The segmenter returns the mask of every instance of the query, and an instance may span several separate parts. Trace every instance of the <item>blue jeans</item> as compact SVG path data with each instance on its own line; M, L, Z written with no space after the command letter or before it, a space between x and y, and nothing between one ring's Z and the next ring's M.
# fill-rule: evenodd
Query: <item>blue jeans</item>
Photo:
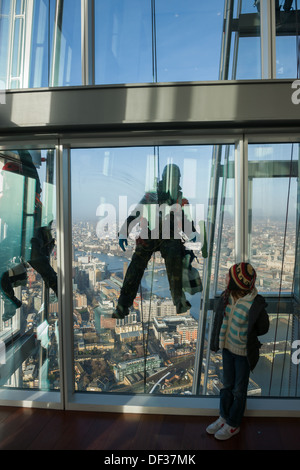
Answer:
M241 423L244 413L246 404L248 385L249 381L250 369L247 358L245 356L241 356L231 353L228 349L223 349L223 384L224 388L220 391L220 414L231 427L239 427Z

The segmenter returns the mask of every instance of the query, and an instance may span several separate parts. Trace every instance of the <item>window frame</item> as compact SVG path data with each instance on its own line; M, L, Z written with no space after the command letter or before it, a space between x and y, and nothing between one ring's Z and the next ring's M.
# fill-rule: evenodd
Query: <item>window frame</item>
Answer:
M2 387L0 390L0 406L18 406L42 408L64 409L64 404L62 392L62 388L58 391L46 391L31 389L22 390ZM57 155L57 138L53 137L48 137L44 139L35 139L30 136L17 136L13 141L8 138L0 140L0 152L17 148L43 150L54 150ZM14 355L9 352L5 365L4 375L10 371L10 365L16 360L21 363L29 355L31 350L35 347L35 335L29 335L22 339L18 335L18 331L15 331L12 346L17 356L15 360ZM60 334L59 343L59 362L61 365L62 359L62 343ZM61 307L59 303L58 319L59 323L59 328L61 328ZM60 282L59 268L60 262L58 253L58 278ZM59 197L58 189L56 187L56 196ZM56 168L56 173L58 176L58 168ZM59 225L56 230L60 232ZM57 211L59 206L57 202Z
M58 241L59 299L60 339L61 392L39 392L12 390L0 390L0 405L22 403L26 406L63 409L114 412L214 415L218 413L219 401L218 396L154 396L104 394L74 393L73 367L72 272L72 256L69 243L71 232L71 195L70 148L107 147L125 147L144 145L174 145L174 136L153 131L137 135L114 133L103 136L95 134L91 136L87 134L76 138L72 135L50 136L44 139L35 140L30 136L17 138L12 142L1 138L0 149L6 150L13 147L36 148L52 148L56 149L57 167L57 223ZM235 165L238 169L236 187L240 188L246 184L247 148L249 143L300 142L300 136L296 134L250 134L202 136L194 132L184 132L176 141L177 145L226 144L235 145L236 153ZM263 397L248 397L246 415L259 416L268 414L276 416L281 412L298 414L298 399ZM246 198L241 206L235 203L236 212L235 224L237 228L245 216L242 207L247 207ZM245 223L244 228L238 239L240 246L247 247L247 232ZM204 314L201 319L203 329L206 320ZM196 373L200 381L199 369ZM197 353L201 354L201 347ZM243 253L242 247L239 253Z
M88 393L74 393L73 367L66 367L66 381L69 393L65 392L67 408L72 410L87 409L97 411L159 413L197 413L202 412L215 414L218 408L218 398L206 395L180 396L160 396L124 395L109 393L92 394ZM248 154L247 150L249 142L287 142L300 142L300 137L296 135L281 135L271 136L249 135L228 136L200 137L186 135L178 140L177 144L193 145L210 144L235 144L235 150L236 186L235 197L235 221L236 243L238 247L237 257L243 260L247 260L248 234L247 220L248 208L248 201L246 196L241 202L237 194L247 193L248 181ZM68 160L63 169L63 179L70 186L63 186L66 194L71 194L69 169L70 171L70 148L106 147L110 145L114 147L127 147L139 145L135 139L120 137L115 139L111 136L106 139L91 139L81 138L74 140L74 147L69 137L66 141L68 148ZM280 409L293 409L293 401L279 397L275 399L266 397L258 398L250 397L249 400L251 413L258 414L267 406L270 412L275 412L280 402ZM173 142L171 137L149 137L141 139L145 145L166 145ZM199 319L198 338L202 336L207 325L207 312L204 307L205 300L202 300L202 313ZM68 333L64 338L64 352L70 360L73 354L73 337ZM63 209L66 219L70 220L71 214L71 200L64 200ZM203 341L199 340L197 344L197 364L202 363L203 355ZM197 384L201 381L200 366L195 372L195 394L199 391ZM71 253L68 253L66 263L66 270L70 273L72 263L71 258ZM69 330L72 324L71 312L69 311L68 318L64 317L67 322ZM209 277L203 280L205 293ZM69 309L72 303L68 294L67 304ZM64 138L60 142L64 148ZM70 278L66 284L71 286ZM207 303L211 302L208 294Z

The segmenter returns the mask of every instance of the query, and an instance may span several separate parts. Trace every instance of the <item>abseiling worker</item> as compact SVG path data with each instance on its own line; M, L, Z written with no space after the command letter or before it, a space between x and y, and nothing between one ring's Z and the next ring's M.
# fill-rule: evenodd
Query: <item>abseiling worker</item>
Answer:
M178 314L186 312L192 306L187 300L182 287L182 261L185 254L184 244L182 238L183 230L190 240L195 240L197 234L194 224L189 215L188 206L188 201L183 197L180 185L181 172L178 166L174 164L167 164L163 171L162 179L158 184L157 191L146 193L136 208L126 220L119 232L119 244L124 252L127 245L127 239L132 229L139 223L141 231L136 241L136 248L127 270L116 309L113 314L113 318L121 319L127 316L135 298L145 270L153 253L159 251L164 259L172 298Z
M250 263L241 262L232 266L227 273L226 282L227 287L220 299L215 314L210 349L215 352L222 350L223 366L223 388L220 392L220 415L218 419L207 427L206 431L210 434L214 434L215 438L219 440L226 440L239 433L246 403L250 372L254 370L259 359L259 352L261 344L257 337L267 333L269 329L269 318L266 310L267 306L265 299L258 292L255 286L256 272Z

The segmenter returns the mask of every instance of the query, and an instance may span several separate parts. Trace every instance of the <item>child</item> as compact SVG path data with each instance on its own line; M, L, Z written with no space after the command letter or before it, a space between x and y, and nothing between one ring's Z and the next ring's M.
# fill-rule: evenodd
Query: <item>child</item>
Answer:
M220 440L226 440L239 432L242 418L245 410L250 371L253 371L259 359L259 350L261 346L257 336L267 334L269 327L269 319L266 310L267 305L263 297L259 295L255 286L256 272L250 263L240 263L234 265L230 268L226 278L227 288L223 293L217 307L215 315L210 348L215 352L222 348L223 362L223 388L220 392L220 417L213 423L207 427L206 431Z

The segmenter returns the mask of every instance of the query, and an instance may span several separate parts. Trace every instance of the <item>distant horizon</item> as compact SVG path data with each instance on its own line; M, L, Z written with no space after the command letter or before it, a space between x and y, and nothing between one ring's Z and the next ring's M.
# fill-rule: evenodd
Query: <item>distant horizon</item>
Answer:
M275 222L285 226L286 221L285 218L285 213L284 215L271 217L272 216L254 216L256 217L252 219L252 225L254 221L255 222L262 222L266 221L266 219L271 222ZM87 218L76 216L72 218L72 223L76 223L77 224L81 222L86 223L97 224L99 220L99 217L95 215L94 219L89 216L87 216ZM234 222L234 218L232 216L231 220L227 215L227 218L225 222L223 222L224 225L228 224L230 219L233 223ZM291 222L290 217L288 220L288 228L290 228L289 226Z

